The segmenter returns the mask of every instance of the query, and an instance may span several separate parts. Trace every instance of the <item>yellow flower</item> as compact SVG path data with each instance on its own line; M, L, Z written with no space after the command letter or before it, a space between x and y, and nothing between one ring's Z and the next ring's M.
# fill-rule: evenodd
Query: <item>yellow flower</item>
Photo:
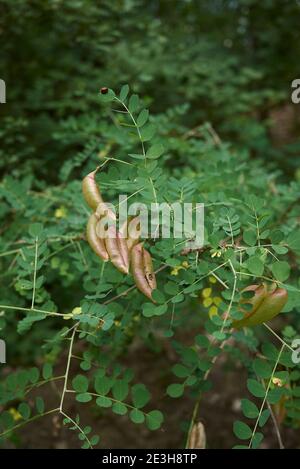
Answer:
M61 206L55 210L55 217L58 218L66 218L67 214L67 209L63 206Z
M82 311L81 307L75 307L72 311L72 315L77 315L82 313Z
M72 318L73 317L72 313L67 313L69 314L65 314L63 317L64 320L68 320Z
M179 266L174 267L171 272L171 275L177 276L179 271L182 269L183 269L183 267L179 265Z
M81 311L81 307L75 307L72 311L71 313L68 313L63 316L63 319L68 320L70 319L75 315L81 314L82 310Z
M220 297L213 297L213 301L216 306L219 306L221 304L222 300L222 298Z
M212 305L212 298L208 297L209 298L205 298L203 302L204 307L206 307L206 308Z
M108 142L103 149L98 152L99 159L105 159L103 158L107 157L108 153L111 148L112 144Z
M14 408L12 407L7 411L10 413L14 420L15 421L21 420L22 418L21 414Z
M188 268L189 267L189 263L187 261L183 261L185 262L182 262L182 266L185 268Z
M212 288L204 288L202 291L202 295L205 299L206 298L210 297L212 292Z
M209 317L211 318L216 315L218 314L218 308L216 306L212 306L209 310Z
M213 284L215 284L217 280L216 279L214 276L210 276L209 278L209 282Z

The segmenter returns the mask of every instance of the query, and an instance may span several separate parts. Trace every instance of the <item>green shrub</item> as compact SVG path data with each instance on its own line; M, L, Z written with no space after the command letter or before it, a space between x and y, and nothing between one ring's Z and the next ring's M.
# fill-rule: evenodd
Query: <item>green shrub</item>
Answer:
M228 361L241 364L248 373L247 387L253 398L242 400L242 412L247 420L234 422L233 431L246 447L258 448L263 439L262 430L271 414L276 422L276 412L284 412L285 423L293 428L299 426L299 367L292 360L292 340L296 338L299 325L300 291L299 276L300 232L297 219L300 182L284 183L279 171L267 169L265 165L222 139L210 124L204 123L190 130L180 123L189 113L188 106L178 106L151 117L144 110L148 100L139 98L125 86L117 98L113 91L100 96L107 115L100 114L102 141L89 142L85 149L59 166L61 183L46 186L30 174L19 177L6 175L0 187L2 216L5 220L0 245L1 277L0 332L6 339L10 365L17 364L19 368L2 380L0 405L3 409L0 419L2 441L13 436L15 429L50 413L60 414L65 425L77 433L85 448L96 446L100 437L81 424L80 408L88 402L101 409L108 408L117 415L126 415L134 424L144 424L153 432L163 425L164 417L145 385L137 381L132 371L126 368L123 358L133 341L140 337L146 345L159 344L162 335L175 350L179 361L172 369L175 378L166 385L166 395L176 399L188 393L195 401L195 409L186 421L186 436L201 416L200 399L213 386L209 373L220 356L226 354ZM149 206L154 202L203 202L205 206L205 242L202 250L182 252L184 239L149 239L145 242L157 269L158 290L153 294L156 306L135 289L131 275L126 276L114 269L111 263L104 264L89 248L84 233L90 211L83 200L80 179L97 166L101 166L97 178L103 197L116 205L119 193L126 193L132 203L141 201ZM239 330L231 329L232 320L241 318L239 303L243 289L248 285L262 282L275 283L288 291L288 301L278 321ZM52 408L39 395L34 402L28 399L30 392L56 382L59 393L56 406ZM75 414L70 416L65 407L65 398L68 393L77 401ZM193 331L193 338L188 344L180 340L181 330ZM72 374L73 361L80 361L80 373ZM56 373L61 360L65 362L63 376ZM20 404L12 412L11 405L16 401Z

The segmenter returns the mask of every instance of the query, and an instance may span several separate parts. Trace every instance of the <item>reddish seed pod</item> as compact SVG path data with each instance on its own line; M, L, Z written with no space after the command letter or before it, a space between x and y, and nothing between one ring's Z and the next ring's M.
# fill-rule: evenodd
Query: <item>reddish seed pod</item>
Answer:
M96 226L98 221L95 215L93 214L92 214L89 219L86 232L87 240L90 246L93 250L102 260L106 262L109 260L109 256L107 251L105 245L104 241L97 236L96 231Z
M277 288L276 284L268 285L265 284L261 285L253 285L244 290L247 291L251 290L255 292L255 296L248 300L243 300L240 304L240 310L244 312L243 304L248 303L252 304L252 309L245 314L244 318L233 322L233 327L239 329L243 327L250 327L262 324L272 319L281 312L288 299L288 292L283 288Z
M255 285L250 285L245 288L242 293L249 292L253 292L253 296L250 298L246 298L242 296L241 300L240 301L240 309L244 314L244 319L247 318L253 314L258 308L262 303L267 296L268 292L267 287L265 284ZM251 305L251 309L250 311L246 309L244 305Z
M116 220L116 216L115 212L111 209L109 207L106 203L102 202L100 204L99 203L95 212L96 217L100 220L103 220L105 218L107 221L112 220Z
M105 240L105 246L108 253L111 261L116 268L123 273L128 274L129 270L129 254L127 244L125 239L121 237L119 232L111 225L107 230Z
M146 296L152 301L155 302L152 297L152 293L155 288L156 290L156 281L155 274L153 268L152 259L150 254L143 246L141 242L132 248L131 255L131 266L132 274L134 278L137 288Z
M123 237L126 238L128 248L129 252L130 253L133 247L139 242L140 234L140 220L139 216L134 218L126 221L121 228L120 231Z
M96 170L92 172L85 176L82 182L82 189L84 198L86 202L92 210L96 210L99 204L103 203L103 198L102 200L101 194L96 182L95 178Z
M152 258L149 252L144 248L143 249L143 253L144 271L145 277L151 290L155 290L157 287L156 278L154 273L153 266Z

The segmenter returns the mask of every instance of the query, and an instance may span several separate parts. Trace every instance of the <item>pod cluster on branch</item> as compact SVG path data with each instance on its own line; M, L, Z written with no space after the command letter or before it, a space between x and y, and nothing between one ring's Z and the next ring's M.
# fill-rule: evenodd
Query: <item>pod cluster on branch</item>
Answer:
M272 319L280 313L287 302L288 296L287 290L280 288L274 283L270 285L264 283L259 285L251 285L245 288L242 293L247 295L247 292L252 292L252 296L249 298L242 297L239 304L239 311L245 314L242 319L233 321L232 326L237 329L241 329L243 327L249 327L258 325L266 322ZM248 304L248 308L246 308L246 304Z
M85 201L93 211L89 218L87 226L86 237L89 244L93 251L105 262L110 261L121 273L128 274L130 270L135 281L137 288L153 302L152 293L157 285L151 256L140 241L140 221L138 216L127 220L118 232L115 225L116 217L115 213L105 204L95 178L97 169L83 178L82 185L82 190Z

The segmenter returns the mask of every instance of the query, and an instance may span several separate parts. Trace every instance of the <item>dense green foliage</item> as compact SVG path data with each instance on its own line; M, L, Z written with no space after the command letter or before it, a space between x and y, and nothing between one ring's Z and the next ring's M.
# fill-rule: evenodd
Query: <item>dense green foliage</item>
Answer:
M254 399L242 399L243 420L233 422L233 432L250 447L259 448L263 438L262 428L272 413L273 418L297 430L300 424L300 370L291 359L291 341L299 335L300 290L299 273L300 238L299 215L300 185L298 167L297 113L290 101L290 83L298 74L296 57L300 54L298 1L175 1L169 1L123 0L117 1L61 0L0 0L0 75L7 83L7 103L0 106L0 167L3 174L0 190L1 237L0 242L0 337L6 340L10 372L4 366L0 390L0 436L15 441L13 427L51 412L61 414L66 425L77 432L85 447L97 446L99 437L80 424L80 408L90 402L102 412L105 407L155 431L162 427L164 416L145 385L139 382L123 360L128 350L139 337L154 354L165 340L175 349L178 362L172 369L175 379L166 386L166 394L176 399L189 392L199 410L182 422L185 438L195 419L202 419L199 398L211 388L210 371L219 355L225 353L229 366L242 365L248 372L247 388ZM155 307L133 287L133 280L98 259L86 243L84 231L90 211L82 198L81 184L82 177L99 165L98 181L105 199L117 203L119 194L127 194L131 202L205 202L205 250L183 254L180 240L149 240L145 243L153 256L158 282ZM264 281L274 282L288 290L289 298L282 314L272 323L238 331L231 331L232 318L239 319L238 303L244 286ZM39 396L29 402L30 390L56 383L60 396L54 409ZM295 116L281 139L282 127L273 117L290 106ZM76 402L76 415L69 415L63 404L68 392ZM100 86L109 86L121 100L117 103L112 92L100 97ZM73 374L68 366L79 359L81 372ZM182 341L182 331L193 331L193 341ZM143 108L151 111L149 118L137 120ZM150 152L142 158L141 141Z

